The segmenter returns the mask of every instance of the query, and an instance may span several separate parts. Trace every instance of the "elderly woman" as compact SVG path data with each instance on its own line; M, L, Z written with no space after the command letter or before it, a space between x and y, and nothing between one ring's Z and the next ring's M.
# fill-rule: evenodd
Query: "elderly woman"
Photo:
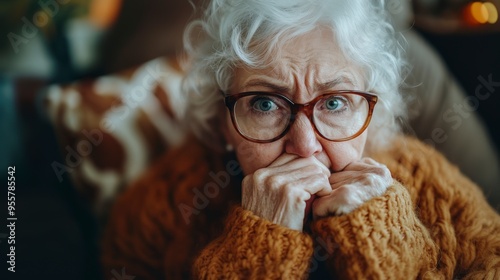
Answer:
M500 279L500 217L487 203L479 189L438 153L416 140L398 135L398 124L405 114L404 101L399 93L403 63L393 30L385 14L383 1L288 0L278 1L213 0L205 10L203 19L192 22L186 33L187 50L191 58L189 71L184 82L190 105L186 116L199 140L193 138L181 148L169 152L142 180L128 190L116 203L103 240L103 265L107 279L120 277L124 279L247 278L291 279L314 278L394 279L439 278Z

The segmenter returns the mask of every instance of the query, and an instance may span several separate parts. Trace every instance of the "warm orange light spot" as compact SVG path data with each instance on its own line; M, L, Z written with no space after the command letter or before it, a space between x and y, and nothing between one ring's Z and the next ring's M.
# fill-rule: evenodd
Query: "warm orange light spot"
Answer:
M484 6L488 13L488 17L487 21L491 24L495 24L498 20L498 13L497 9L494 4L490 2L487 2L482 5Z
M473 2L471 6L471 11L473 19L479 23L483 24L487 22L488 20L488 16L489 16L487 8L485 7L483 3L479 2Z
M90 14L89 16L91 21L95 24L101 27L106 28L110 26L117 18L121 8L122 0L92 0L90 8Z

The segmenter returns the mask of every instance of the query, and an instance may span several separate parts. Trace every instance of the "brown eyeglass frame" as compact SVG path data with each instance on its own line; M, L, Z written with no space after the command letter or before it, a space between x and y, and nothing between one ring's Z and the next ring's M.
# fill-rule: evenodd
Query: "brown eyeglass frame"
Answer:
M319 96L307 103L303 104L295 103L287 97L278 93L261 92L257 91L248 92L244 92L232 95L227 95L220 91L224 98L224 102L230 113L232 122L235 129L243 138L256 143L268 143L276 141L286 135L293 124L298 113L303 111L312 124L316 133L325 139L334 142L341 142L350 140L357 137L366 130L371 120L374 108L379 98L375 94L367 92L354 90L337 90ZM262 94L281 97L290 105L291 113L289 122L285 130L277 136L268 140L260 140L251 138L241 133L236 123L234 112L234 108L236 103L240 98L251 95L256 95L258 94ZM355 134L349 137L333 140L331 140L323 135L317 128L312 116L314 107L318 101L326 96L332 95L335 94L353 94L361 96L366 99L369 105L369 110L368 115L361 129Z

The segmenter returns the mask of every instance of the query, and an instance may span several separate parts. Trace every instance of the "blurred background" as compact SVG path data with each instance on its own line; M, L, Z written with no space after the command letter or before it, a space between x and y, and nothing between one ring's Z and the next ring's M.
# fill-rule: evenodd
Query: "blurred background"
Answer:
M485 77L492 75L492 80L500 81L500 24L499 17L500 1L488 1L482 2L453 0L443 1L422 0L414 1L414 27L438 52L443 58L449 69L463 87L467 95L472 96L476 94L477 87L482 83L478 80L480 76ZM500 116L497 108L500 103L500 88L492 93L492 99L482 103L478 108L478 113L486 123L489 131L498 148L500 145L500 132L494 123Z
M142 0L1 0L0 5L0 169L4 177L8 166L16 166L16 215L18 219L16 230L16 267L18 271L13 279L39 278L44 279L99 279L100 271L98 260L99 251L98 240L111 193L117 193L160 153L181 140L172 138L171 131L162 131L163 123L155 123L148 113L157 110L157 103L165 108L164 119L175 119L179 113L166 105L176 104L174 99L164 99L165 93L172 90L172 84L178 85L179 71L175 58L182 53L182 29L194 13L190 1ZM477 98L479 85L481 94L490 93L486 100L480 100L476 109L496 147L500 147L500 131L495 123L500 117L500 23L499 19L500 1L430 0L388 0L388 9L397 18L401 15L403 24L415 30L434 48L470 98ZM140 72L155 68L173 82L166 85L160 76L155 76L156 86L151 86L152 97L143 97L144 102L128 103L120 94L126 87L145 80ZM126 116L138 122L128 130L119 125L112 131L102 128L96 118L109 108L127 105L129 110L138 103L142 111ZM68 159L80 162L79 156L88 158L82 140L95 145L89 148L108 150L109 155L98 159L92 155L91 163L69 166ZM0 229L1 273L6 272L7 229ZM148 135L147 140L137 140L150 146L144 153L139 144L128 144L130 132L139 130ZM141 166L125 163L134 154L139 158L146 153ZM136 175L122 179L121 170L130 170ZM106 183L107 191L97 190L102 182ZM0 196L4 206L7 200L5 193ZM99 199L100 205L88 203ZM89 111L80 111L85 104ZM148 119L145 125L139 125L144 119Z

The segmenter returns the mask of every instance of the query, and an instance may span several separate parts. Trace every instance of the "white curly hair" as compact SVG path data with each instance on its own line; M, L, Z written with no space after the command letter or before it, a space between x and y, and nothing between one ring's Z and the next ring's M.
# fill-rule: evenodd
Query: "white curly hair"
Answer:
M350 61L363 69L367 90L378 95L379 99L368 132L367 150L378 148L387 144L400 129L399 120L406 118L406 104L399 91L402 81L402 74L406 64L402 55L402 48L392 25L383 0L211 0L203 11L202 17L189 23L184 34L185 49L189 60L187 72L182 87L187 99L186 121L198 137L210 146L219 148L225 145L220 128L221 123L219 117L225 109L220 91L225 91L230 87L235 69L243 65L250 68L262 68L278 59L281 47L294 38L309 32L320 25L330 28L338 45L344 54Z

